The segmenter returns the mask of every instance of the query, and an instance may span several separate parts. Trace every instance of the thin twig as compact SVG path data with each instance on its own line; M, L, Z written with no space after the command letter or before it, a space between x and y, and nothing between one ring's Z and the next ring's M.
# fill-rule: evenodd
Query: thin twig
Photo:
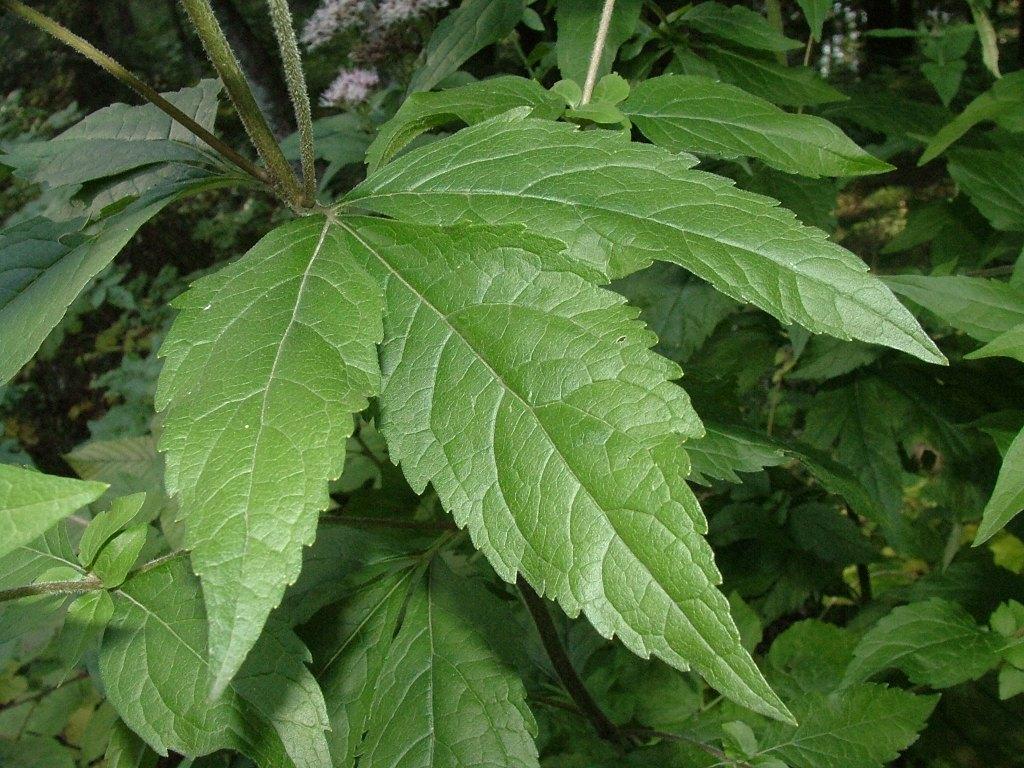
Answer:
M581 99L580 106L588 104L592 96L606 43L615 4L615 0L605 0L594 43Z
M254 97L236 56L230 46L208 0L181 0L209 58L217 71L250 139L266 165L278 191L286 201L294 207L305 207L312 204L312 200L307 200L300 183L284 155Z
M36 702L55 692L63 687L83 680L88 678L88 672L83 670L63 680L56 685L47 687L0 705L0 711L16 708L31 702Z
M316 193L316 179L311 106L291 14L289 10L287 0L268 0L274 31L278 44L284 69L286 82L294 110L299 137L300 156L304 193L309 200L314 200Z
M359 527L412 530L430 532L459 530L454 521L441 519L427 521L403 519L399 518L359 516L340 514L335 515L327 514L320 517L321 522Z
M226 159L254 178L267 184L270 180L266 172L254 164L175 106L155 90L114 59L54 20L16 0L0 0L0 5L77 51L165 113Z
M353 435L356 441L370 460L374 462L379 469L383 472L386 468L384 461L374 453L374 452L366 442L358 428Z
M26 597L61 594L67 595L74 594L81 594L103 588L100 579L94 576L89 576L80 580L41 582L0 590L0 602L5 602Z
M543 646L563 686L578 708L580 712L592 725L599 737L614 743L621 743L621 735L618 728L607 716L594 699L583 683L567 654L552 620L546 603L523 578L519 577L516 583L525 604L535 624Z
M809 65L813 48L814 39L812 35L809 34L807 40L803 60L803 65L806 69ZM797 110L797 114L803 114L804 105L800 104Z
M857 563L856 568L860 590L860 600L862 604L870 603L873 598L873 594L870 571L867 565L862 563Z

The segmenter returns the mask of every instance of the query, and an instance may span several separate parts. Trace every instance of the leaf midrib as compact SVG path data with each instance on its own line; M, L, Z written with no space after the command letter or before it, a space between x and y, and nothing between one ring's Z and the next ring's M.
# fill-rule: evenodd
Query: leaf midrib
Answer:
M656 586L689 626L695 630L690 618L650 569L649 565L626 543L626 539L619 533L610 516L585 482L580 477L573 464L563 454L534 409L493 367L490 363L450 321L448 317L413 286L376 250L353 229L340 220L336 223L344 229L370 253L397 279L425 305L434 312L492 374L507 392L517 399L531 416L580 488L602 514L610 528L638 565L642 567ZM739 685L749 691L755 698L762 699L743 679L741 675L725 657L715 653L700 632L694 631L693 636L726 665ZM632 625L609 600L608 605L612 607L626 626ZM518 530L519 525L514 515L510 515ZM706 606L706 601L702 598L694 598ZM528 542L527 537L520 531L524 541ZM521 568L517 566L515 571L522 572ZM654 462L660 473L660 467Z
M291 333L296 324L299 308L302 303L310 274L319 256L330 226L330 220L325 220L321 233L304 270L294 304L292 313L277 349L273 363L267 377L267 385L263 391L260 413L260 422L253 440L253 447L245 499L251 498L255 475L256 458L267 421L266 414L270 391L274 385L276 371ZM245 526L242 552L239 559L243 562L247 560L251 538L250 533L250 506L247 502L243 509L243 519ZM235 591L233 603L234 617L225 646L230 649L234 643L237 633L239 615L238 610L240 591ZM222 670L224 662L220 665Z
M782 271L791 273L799 278L829 290L833 287L827 282L798 268L807 258L788 264L776 259L770 254L727 239L715 237L681 227L652 217L681 206L677 205L656 211L646 218L619 208L604 207L577 201L572 201L525 192L514 192L473 188L466 189L447 188L433 193L441 196L445 195L508 198L526 198L566 206L572 208L618 215L648 223L653 223L670 230L701 241L721 244L769 261ZM842 294L843 298L856 304L871 315L880 319L916 345L927 349L909 333L886 315L861 300L858 293ZM373 192L360 199L391 198L416 197L427 193L409 190L397 192ZM750 301L730 286L724 285L720 290L736 300L746 302ZM868 273L836 257L844 269L848 269L859 275ZM650 258L667 260L655 255L660 252L648 247L641 250ZM830 245L826 239L815 240L816 245ZM586 169L573 169L572 173L583 172ZM828 259L828 256L822 255L814 258ZM631 244L630 248L642 249ZM553 177L545 177L545 182ZM663 246L661 253L667 252Z
M842 136L834 134L820 123L794 120L798 115L784 112L777 114L765 111L761 116L767 121L755 124L741 123L718 117L703 117L695 115L665 114L653 112L642 112L634 109L626 112L631 115L654 120L663 120L667 122L690 121L733 129L776 139L781 143L774 148L781 150L784 143L799 142L801 138L815 142L810 149L824 156L859 165L870 165L874 158L867 153L859 155L852 153L848 154L818 142L823 138L831 140L841 140ZM787 152L785 156L793 168L801 163L800 158ZM703 141L708 141L722 147L722 151L732 151L720 141L714 141L708 137L699 137ZM798 122L802 123L799 137L795 137L792 131L784 130L788 127L794 127ZM694 131L684 125L675 125L680 129L696 135ZM749 140L733 133L732 137L745 142ZM748 142L748 147L762 151ZM772 165L771 160L764 160Z

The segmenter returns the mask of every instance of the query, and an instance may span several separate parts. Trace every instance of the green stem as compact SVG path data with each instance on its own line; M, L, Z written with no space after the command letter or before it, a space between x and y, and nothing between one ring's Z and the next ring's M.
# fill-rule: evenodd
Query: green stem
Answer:
M22 598L42 595L65 594L80 594L103 588L101 582L96 576L89 576L80 580L42 582L6 589L0 591L0 603Z
M527 55L522 47L518 34L512 35L512 40L514 48L520 60L530 79L537 80L535 71L529 62Z
M784 37L784 24L782 16L781 5L780 0L766 0L766 11L768 22L780 35ZM788 64L786 53L778 50L775 54L775 58L780 65L785 66Z
M208 0L181 0L202 42L207 54L218 73L253 144L269 170L278 191L290 205L301 208L312 204L311 200L306 199L300 184L276 140L264 116L260 110L238 62L215 16Z
M615 0L605 0L596 35L583 90L580 105L588 104L592 96L606 43L615 4Z
M361 516L340 514L336 515L322 515L319 520L324 523L346 525L357 527L412 530L432 532L441 531L455 531L459 530L453 521L445 520L409 520L396 518Z
M0 0L0 5L78 52L160 109L226 159L259 181L268 183L270 179L264 170L259 168L174 105L117 61L54 20L16 0Z
M571 662L558 634L545 602L521 576L516 583L525 604L534 622L544 648L563 686L576 705L580 712L591 724L599 737L616 744L621 743L621 735L616 725L610 720L590 694Z
M284 68L286 82L294 109L299 136L300 154L304 193L307 199L314 200L316 192L316 179L311 106L291 14L286 0L268 0L270 13Z

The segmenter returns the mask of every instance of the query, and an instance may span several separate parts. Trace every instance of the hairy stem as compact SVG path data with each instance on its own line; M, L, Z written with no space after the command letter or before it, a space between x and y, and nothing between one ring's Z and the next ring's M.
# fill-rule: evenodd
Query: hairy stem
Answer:
M237 59L261 113L265 117L275 139L279 142L294 132L291 103L281 68L250 24L245 14L240 11L235 0L211 0L211 6L227 41Z
M208 0L181 0L210 59L221 78L249 136L268 169L279 192L292 206L305 207L313 203L306 199L301 187L257 104L238 61L226 39Z
M60 594L80 594L102 588L102 584L96 576L88 576L80 580L42 582L6 589L0 591L0 603L32 596Z
M545 602L521 576L517 580L517 586L536 627L543 646L562 684L575 703L580 712L591 724L600 738L616 743L621 743L621 735L618 728L608 718L586 688L568 656L562 643Z
M304 193L311 201L316 195L316 182L311 107L300 54L291 16L286 0L268 0L270 13L284 68L286 82L293 106L299 135L300 155Z
M0 0L0 6L29 22L75 50L136 92L196 136L216 152L251 176L264 183L270 180L265 172L172 104L155 90L114 59L52 19L16 0Z
M588 104L592 96L605 47L616 0L605 0L594 43L581 99L581 105Z

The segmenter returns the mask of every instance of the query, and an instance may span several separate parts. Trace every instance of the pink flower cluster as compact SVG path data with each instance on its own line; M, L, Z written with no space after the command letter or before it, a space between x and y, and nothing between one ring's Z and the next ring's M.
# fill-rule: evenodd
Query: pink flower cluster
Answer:
M432 11L446 7L450 0L324 0L304 26L301 36L302 42L311 49L318 47L340 32L359 27L368 32L377 33L397 24L414 20Z
M369 0L325 0L307 21L300 36L301 41L310 49L320 46L336 34L363 23L370 6Z
M356 29L364 38L350 49L349 64L380 64L399 54L409 44L403 40L409 37L405 24L447 6L451 0L324 0L304 25L300 38L309 49L317 48L341 32ZM321 94L320 104L324 106L361 104L381 81L376 69L364 67L343 67L329 87Z
M381 0L378 4L373 22L374 26L384 28L400 23L413 20L422 16L431 11L442 9L448 5L448 0Z
M343 68L328 88L320 96L320 106L352 105L361 103L366 100L370 93L379 83L379 75L372 69L351 69Z

